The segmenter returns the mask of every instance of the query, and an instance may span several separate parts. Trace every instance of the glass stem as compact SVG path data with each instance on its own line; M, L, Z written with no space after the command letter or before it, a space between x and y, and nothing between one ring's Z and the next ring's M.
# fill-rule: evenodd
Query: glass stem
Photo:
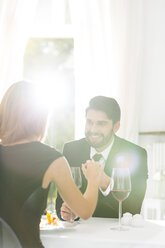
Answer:
M122 201L119 201L119 230L121 227L121 223L122 209Z
M74 221L73 216L71 211L70 222L73 223Z

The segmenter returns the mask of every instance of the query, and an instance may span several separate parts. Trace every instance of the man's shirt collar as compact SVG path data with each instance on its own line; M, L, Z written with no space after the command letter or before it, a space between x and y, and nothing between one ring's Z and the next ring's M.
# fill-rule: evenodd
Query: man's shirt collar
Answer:
M91 147L90 150L90 158L92 159L93 156L97 153L102 154L103 157L106 162L107 159L111 149L114 142L114 136L113 139L111 143L106 149L101 152L97 152L95 148Z

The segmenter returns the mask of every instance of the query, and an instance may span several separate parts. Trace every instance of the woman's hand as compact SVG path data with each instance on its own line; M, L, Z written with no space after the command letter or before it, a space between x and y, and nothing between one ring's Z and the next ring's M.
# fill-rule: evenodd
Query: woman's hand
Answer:
M104 168L103 165L99 164L98 162L94 162L94 161L89 160L84 164L82 165L86 168L92 161L94 163L96 167L98 166L99 168L97 169L101 169L100 176L99 187L104 191L106 190L110 183L112 183L112 179L108 176L106 174L103 169ZM87 171L88 170L84 170L82 169L83 172L85 177L86 177L87 181L89 176L90 176ZM94 174L91 175L94 177ZM92 171L91 173L93 173ZM95 173L97 173L96 171Z
M102 165L97 162L91 160L87 160L85 164L82 164L82 170L84 175L88 181L92 181L92 180L97 183L100 184L100 182L103 170L103 165Z

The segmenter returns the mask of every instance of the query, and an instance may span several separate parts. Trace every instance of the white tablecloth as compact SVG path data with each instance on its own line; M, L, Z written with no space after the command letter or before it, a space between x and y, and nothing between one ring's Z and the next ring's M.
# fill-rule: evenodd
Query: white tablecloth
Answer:
M110 227L117 223L117 219L99 218L91 218L86 221L82 220L74 227L59 228L52 230L41 230L41 239L45 247L46 248L60 248L58 247L65 248L116 248L120 247L125 248L165 248L165 226L147 221L144 221L144 227L131 227L126 231L121 231L111 230Z

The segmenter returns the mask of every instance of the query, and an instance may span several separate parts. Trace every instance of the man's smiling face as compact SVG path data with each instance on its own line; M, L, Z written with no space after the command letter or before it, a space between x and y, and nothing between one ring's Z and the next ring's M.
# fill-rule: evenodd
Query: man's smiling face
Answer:
M96 148L96 150L101 151L108 147L112 140L114 133L114 125L112 120L108 119L108 118L105 112L97 110L91 109L90 108L87 112L86 116L85 135L88 142L92 147Z

